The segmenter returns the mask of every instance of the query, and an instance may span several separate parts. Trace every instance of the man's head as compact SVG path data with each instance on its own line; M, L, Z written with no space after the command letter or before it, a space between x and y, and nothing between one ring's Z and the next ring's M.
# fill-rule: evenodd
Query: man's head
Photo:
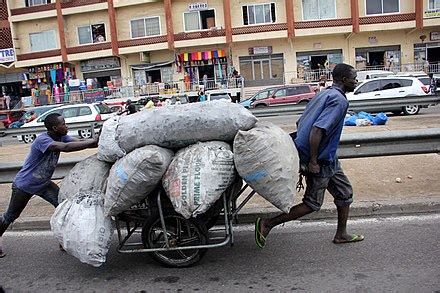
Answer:
M47 116L44 120L44 124L47 129L49 132L53 132L58 135L62 136L67 135L68 129L68 128L63 117L58 113L52 113Z
M127 105L130 105L131 104L131 100L129 99L126 101Z
M339 87L340 88L345 92L350 92L354 91L355 88L357 83L357 78L356 80L357 75L355 69L351 66L347 64L341 63L336 65L332 72L333 79L333 83L334 85Z

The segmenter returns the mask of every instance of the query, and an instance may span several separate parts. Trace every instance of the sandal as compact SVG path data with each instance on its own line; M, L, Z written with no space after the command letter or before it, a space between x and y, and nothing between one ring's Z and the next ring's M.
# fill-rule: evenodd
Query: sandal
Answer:
M265 247L266 241L266 237L262 235L261 230L261 218L257 218L255 224L255 241L258 248L262 249Z
M333 239L333 243L336 244L352 243L355 242L363 241L365 237L362 235L353 234L351 238L352 239L341 239L343 240L337 239Z

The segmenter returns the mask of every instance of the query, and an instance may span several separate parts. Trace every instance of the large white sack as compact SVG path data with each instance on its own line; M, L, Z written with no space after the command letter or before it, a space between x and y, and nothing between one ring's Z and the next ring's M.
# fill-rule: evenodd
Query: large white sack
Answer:
M156 108L121 117L117 131L117 138L120 147L128 153L136 148L146 145L157 145L169 148L182 148L200 141L210 141L214 140L227 141L232 141L238 130L247 130L252 128L258 119L241 105L224 101L213 101L211 102L182 104Z
M228 143L217 141L210 142L201 142L180 150L176 154L162 180L163 186L173 205L174 209L184 217L189 218L205 212L219 199L221 195L234 181L236 174L233 158L234 156Z
M149 145L137 149L117 161L110 170L106 192L104 197L105 201L105 212L109 215L116 215L127 210L134 205L146 198L149 193L153 190L160 181L163 175L167 169L173 157L173 151L153 145Z
M107 180L111 166L111 164L98 160L96 154L95 154L76 164L69 172L65 178L61 181L58 199L60 203L67 198L72 198L80 193L104 193L106 188Z
M100 135L98 146L98 159L104 161L113 163L114 162L125 155L125 151L120 148L118 143L116 140L116 133L120 117L121 116L113 116L105 121L101 130Z
M93 194L78 194L75 198L66 200L57 207L50 221L51 228L56 238L66 251L84 263L97 267L101 266L106 260L106 256L109 249L114 228L113 222L111 218L104 215L103 200L99 194L95 193Z
M234 159L237 170L240 175L256 192L282 211L288 213L294 204L294 197L296 193L296 185L299 175L299 157L295 146L289 134L288 134L279 127L270 123L257 123L255 127L248 131L239 131L235 138L233 146L234 150Z

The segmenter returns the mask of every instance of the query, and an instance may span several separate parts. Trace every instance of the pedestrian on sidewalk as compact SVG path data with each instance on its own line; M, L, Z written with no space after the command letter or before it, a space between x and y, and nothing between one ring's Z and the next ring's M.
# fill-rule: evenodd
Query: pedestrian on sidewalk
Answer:
M353 200L352 186L343 171L338 160L336 153L342 131L344 120L348 107L348 103L345 93L354 91L357 82L356 72L352 66L343 63L336 65L332 73L333 77L333 85L320 93L308 103L303 114L297 122L297 132L293 137L300 159L300 182L305 175L306 181L306 188L302 203L292 207L289 213L266 219L258 218L255 223L255 238L257 246L261 248L265 247L266 239L271 229L280 224L297 219L321 209L326 188L334 198L334 202L337 208L338 219L337 230L333 240L335 244L363 241L364 235L348 234L346 227L349 211L349 207Z
M59 188L51 179L59 159L60 152L70 152L97 147L98 143L98 138L83 140L79 140L67 135L68 128L63 117L59 113L54 113L47 116L43 122L48 132L39 135L31 145L31 149L21 169L17 174L12 185L12 192L9 205L6 211L0 218L0 258L6 256L2 244L2 237L8 226L18 218L33 195L38 195L55 207L58 205L58 198Z

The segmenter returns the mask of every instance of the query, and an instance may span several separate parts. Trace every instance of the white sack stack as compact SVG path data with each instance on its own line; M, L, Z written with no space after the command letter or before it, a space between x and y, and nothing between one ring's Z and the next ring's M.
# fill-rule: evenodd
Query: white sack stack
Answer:
M252 128L258 119L241 105L223 101L213 101L211 102L182 104L156 108L126 116L120 118L117 133L116 139L123 150L128 153L137 148L147 145L156 145L169 148L182 148L200 141L210 141L214 140L227 141L232 141L238 130L247 130Z
M101 196L96 194L77 194L74 198L66 200L57 207L52 217L50 222L52 230L56 238L66 251L84 263L97 267L101 266L106 260L106 256L110 247L111 239L114 230L114 226L111 218L104 215L103 200Z
M117 161L110 170L106 192L104 197L105 201L105 211L107 215L116 215L127 210L134 205L145 199L150 192L157 186L168 167L173 157L173 151L153 145L147 145L133 151Z
M163 186L173 205L176 212L180 213L183 217L188 218L204 213L207 210L219 199L221 195L234 181L236 174L233 160L234 156L228 143L217 141L212 141L210 142L201 142L180 150L176 154L162 180Z
M113 163L114 162L125 155L125 151L120 148L116 139L116 133L120 116L113 116L105 121L101 130L98 146L98 159L104 161Z
M71 169L67 175L61 182L58 198L60 204L64 199L72 198L81 193L90 194L100 194L104 193L106 189L107 179L111 166L111 164L98 160L97 155L95 154L78 163Z
M296 193L296 185L299 175L299 157L295 146L289 134L284 131L279 127L270 123L257 123L255 127L248 131L239 131L235 138L233 146L234 150L234 159L237 170L240 175L256 192L282 211L288 213L294 204L294 197Z

